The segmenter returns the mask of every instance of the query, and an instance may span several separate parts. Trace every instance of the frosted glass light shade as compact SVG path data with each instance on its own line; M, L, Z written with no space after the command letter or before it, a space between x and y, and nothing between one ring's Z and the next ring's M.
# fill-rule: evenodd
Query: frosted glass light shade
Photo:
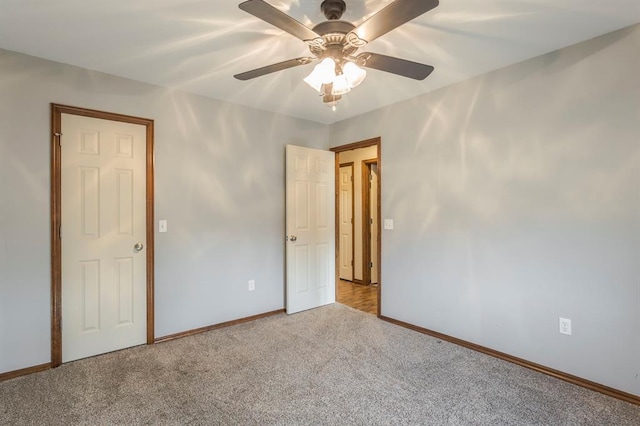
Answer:
M335 77L332 91L332 95L341 95L346 93L351 90L349 83L345 74L340 74Z
M317 91L320 92L322 91L322 85L329 84L333 82L336 76L335 71L335 61L331 58L326 58L319 63L319 64L315 66L313 70L304 80L305 82Z
M349 84L350 88L354 88L364 81L366 75L366 71L358 66L352 62L346 62L343 68L343 72Z

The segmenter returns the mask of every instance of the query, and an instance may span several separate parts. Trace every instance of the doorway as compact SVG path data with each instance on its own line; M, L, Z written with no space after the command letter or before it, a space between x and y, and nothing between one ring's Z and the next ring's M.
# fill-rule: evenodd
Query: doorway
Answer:
M153 138L153 120L60 105L52 104L51 174L51 207L52 281L51 364L54 368L67 361L145 343L154 343L154 313Z
M381 316L381 295L380 264L381 252L380 223L380 190L381 184L380 137L333 148L336 156L336 258L339 262L336 272L336 300L351 307ZM349 179L349 167L354 171Z

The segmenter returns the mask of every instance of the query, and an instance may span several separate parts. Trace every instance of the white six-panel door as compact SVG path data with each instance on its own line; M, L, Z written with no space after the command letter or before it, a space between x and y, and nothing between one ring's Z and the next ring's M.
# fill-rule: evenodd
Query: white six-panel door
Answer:
M66 362L145 343L146 329L146 238L145 185L146 130L144 126L62 113L61 161L62 211L62 361Z
M340 273L339 275L341 279L351 281L353 280L353 163L345 166L340 166L339 177L339 211L339 237Z
M333 152L289 145L286 149L286 312L290 314L335 302L335 157Z

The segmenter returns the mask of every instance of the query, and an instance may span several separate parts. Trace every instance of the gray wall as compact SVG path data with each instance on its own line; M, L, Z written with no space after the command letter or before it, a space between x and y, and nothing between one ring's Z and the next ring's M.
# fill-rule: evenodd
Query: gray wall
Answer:
M284 145L325 146L328 130L326 126L238 106L0 50L0 284L0 373L50 362L50 265L49 211L50 151L50 102L84 107L155 119L156 167L156 219L168 219L169 233L156 234L156 337L283 308L284 296ZM256 290L249 294L246 283L250 279L256 280Z
M332 126L331 145L338 145L377 136L382 136L382 217L395 219L395 231L383 231L382 314L431 329L626 391L640 396L640 77L640 26L636 26L522 63ZM573 336L558 334L559 316L572 319Z

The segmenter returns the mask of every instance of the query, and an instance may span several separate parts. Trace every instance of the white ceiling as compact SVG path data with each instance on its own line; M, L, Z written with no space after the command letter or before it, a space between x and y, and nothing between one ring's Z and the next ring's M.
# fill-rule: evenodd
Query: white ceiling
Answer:
M417 81L370 69L364 83L345 96L334 113L323 105L316 92L301 81L314 65L301 66L244 82L232 78L234 74L308 54L304 43L237 8L239 0L0 0L0 48L19 52L107 73L199 94L210 97L324 123L336 122L478 75L640 22L640 0L441 0L439 7L370 43L364 50L393 56L433 65L436 69L425 81ZM325 20L319 9L321 0L267 0L309 27ZM342 19L358 24L392 0L346 0L347 10Z

